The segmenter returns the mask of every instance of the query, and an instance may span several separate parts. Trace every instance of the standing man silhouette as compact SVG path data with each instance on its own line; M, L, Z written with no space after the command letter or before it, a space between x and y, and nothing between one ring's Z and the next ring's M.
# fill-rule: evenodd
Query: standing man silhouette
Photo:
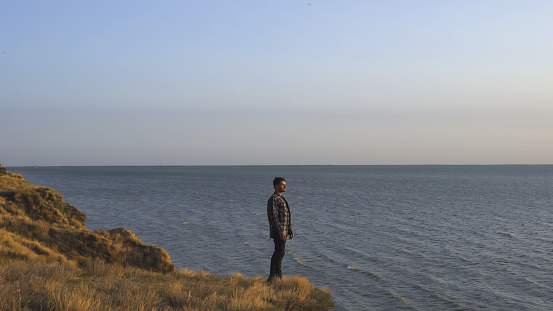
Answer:
M270 229L270 236L274 242L274 251L271 259L270 274L267 281L272 282L273 280L282 278L282 271L281 267L283 258L285 254L285 246L288 235L292 240L294 237L294 233L291 224L291 218L290 209L288 203L282 194L286 191L286 182L284 178L280 177L275 177L273 181L274 193L268 200L267 207L267 212Z

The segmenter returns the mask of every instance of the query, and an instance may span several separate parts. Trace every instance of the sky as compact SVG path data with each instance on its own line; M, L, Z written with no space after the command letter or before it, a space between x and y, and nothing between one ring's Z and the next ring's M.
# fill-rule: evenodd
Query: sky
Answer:
M491 164L553 164L553 0L433 0L384 0L280 0L146 1L138 0L52 1L0 0L0 162L3 166L48 165L343 165Z

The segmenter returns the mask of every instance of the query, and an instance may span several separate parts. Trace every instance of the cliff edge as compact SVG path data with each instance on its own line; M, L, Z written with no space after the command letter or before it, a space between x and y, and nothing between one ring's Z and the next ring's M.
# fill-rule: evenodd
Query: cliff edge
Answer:
M48 262L61 262L83 266L99 261L109 264L115 264L125 267L133 267L160 272L167 272L175 270L169 255L164 249L142 243L131 230L120 228L107 231L101 229L93 231L85 228L86 214L64 201L63 196L53 189L34 185L25 180L21 175L10 173L0 165L0 258L10 259L41 260Z

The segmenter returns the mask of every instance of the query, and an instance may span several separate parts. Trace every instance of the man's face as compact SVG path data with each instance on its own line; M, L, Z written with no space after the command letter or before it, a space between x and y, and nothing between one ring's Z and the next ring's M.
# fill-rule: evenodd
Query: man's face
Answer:
M275 186L275 192L280 193L282 193L286 191L286 183L287 182L283 181L281 182Z

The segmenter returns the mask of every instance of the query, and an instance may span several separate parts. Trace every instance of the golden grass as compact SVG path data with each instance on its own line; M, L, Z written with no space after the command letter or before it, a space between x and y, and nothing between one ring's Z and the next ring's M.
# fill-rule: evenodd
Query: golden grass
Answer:
M56 224L64 224L83 228L86 218L86 214L64 201L62 196L58 192L51 188L38 186L34 185L23 179L21 175L14 174L7 172L0 165L0 212L3 214L8 214L20 216L24 215L33 220L41 220Z
M82 266L87 265L93 260L97 260L127 266L136 266L141 268L167 272L174 269L169 256L166 251L155 246L143 244L131 231L123 228L114 229L109 231L99 230L93 231L83 228L48 223L40 220L34 221L24 216L17 216L0 214L0 257L23 257L29 259L40 257L46 261L54 260L59 262L70 261Z
M11 261L10 263L0 262L0 310L137 310L327 310L333 306L329 291L317 289L306 279L298 276L286 277L282 280L274 283L267 283L261 278L247 278L236 274L225 277L220 277L200 271L181 269L168 273L153 272L135 268L128 268L101 263L90 269L67 266L60 264L46 264L37 262Z
M57 193L54 189L32 185L20 176L3 171L0 175L0 257L27 259L36 259L40 256L44 261L73 262L81 266L88 265L92 259L127 266L135 266L147 269L166 272L174 269L169 256L166 251L155 246L143 244L129 229L119 228L107 231L101 230L90 231L83 226L86 215L64 201L61 194Z

